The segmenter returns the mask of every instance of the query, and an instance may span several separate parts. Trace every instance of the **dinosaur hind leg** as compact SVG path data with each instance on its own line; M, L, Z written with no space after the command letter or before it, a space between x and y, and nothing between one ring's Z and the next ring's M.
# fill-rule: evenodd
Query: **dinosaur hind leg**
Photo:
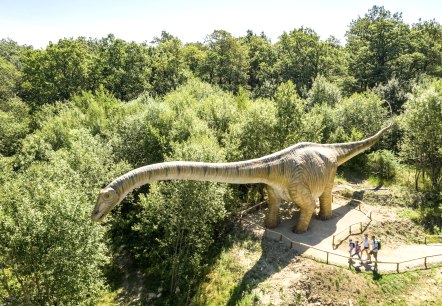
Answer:
M268 200L268 209L269 207L268 213L265 220L265 224L267 228L273 228L277 227L280 221L280 209L281 199L271 187L267 186Z
M292 199L298 206L300 209L300 215L299 219L297 223L293 228L293 232L300 234L306 232L310 223L313 214L315 210L316 205L311 193L308 188L304 187L299 187L295 190L290 190L289 192Z

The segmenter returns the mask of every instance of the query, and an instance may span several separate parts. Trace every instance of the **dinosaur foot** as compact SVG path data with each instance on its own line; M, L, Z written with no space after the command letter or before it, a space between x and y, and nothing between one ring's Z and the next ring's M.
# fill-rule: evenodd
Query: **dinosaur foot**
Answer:
M325 221L326 220L328 220L332 218L333 217L331 213L329 214L319 213L316 217L317 219Z
M274 222L276 221L271 222L267 221L265 223L265 227L269 229L273 229L275 228L279 225L279 221Z
M299 228L296 226L292 228L292 232L296 234L302 234L306 232L307 230L307 228L303 229L305 228Z

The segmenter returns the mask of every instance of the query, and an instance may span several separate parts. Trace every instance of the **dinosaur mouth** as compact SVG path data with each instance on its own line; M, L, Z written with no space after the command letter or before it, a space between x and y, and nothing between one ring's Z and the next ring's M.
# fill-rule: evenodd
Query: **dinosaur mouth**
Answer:
M105 214L103 213L98 212L94 211L93 211L91 215L91 219L96 222L98 222L102 221L102 218L103 220Z

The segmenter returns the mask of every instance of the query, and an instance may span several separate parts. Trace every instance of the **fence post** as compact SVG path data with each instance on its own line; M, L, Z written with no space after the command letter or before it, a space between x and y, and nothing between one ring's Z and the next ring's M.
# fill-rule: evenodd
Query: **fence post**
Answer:
M333 235L332 243L332 247L334 250L335 246L335 235Z
M424 258L424 264L426 270L427 268L427 257Z
M293 241L291 241L290 248L291 250L293 247Z
M397 273L399 273L399 265L400 263L398 261L397 266Z
M327 256L326 259L326 263L329 264L329 252L326 252Z
M360 223L360 231L362 234L362 220Z
M353 234L351 232L351 224L349 227L349 235Z
M428 237L424 236L424 243L426 246L427 242L427 238Z

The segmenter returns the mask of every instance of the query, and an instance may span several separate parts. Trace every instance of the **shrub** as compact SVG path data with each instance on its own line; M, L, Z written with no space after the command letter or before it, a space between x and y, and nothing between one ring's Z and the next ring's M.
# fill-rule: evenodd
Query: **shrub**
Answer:
M387 150L381 150L370 153L368 156L367 167L369 172L374 175L380 177L378 178L389 180L394 179L398 171L399 164L395 156L391 151Z

